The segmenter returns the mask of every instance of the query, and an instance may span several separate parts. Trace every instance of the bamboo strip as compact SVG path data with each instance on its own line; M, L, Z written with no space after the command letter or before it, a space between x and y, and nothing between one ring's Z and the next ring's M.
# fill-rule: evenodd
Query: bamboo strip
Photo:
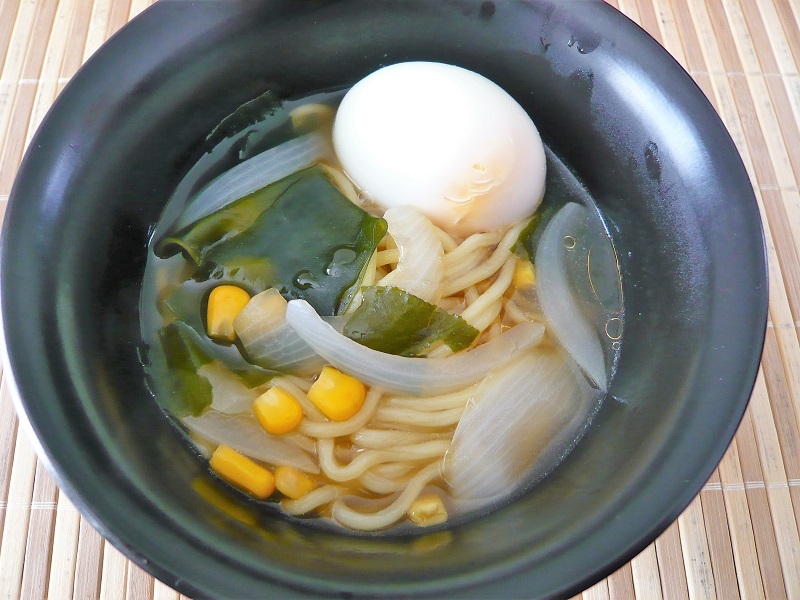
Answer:
M793 173L789 174L794 181L793 187L797 187L797 173L800 173L800 131L796 122L800 115L800 97L796 96L792 99L791 88L788 79L798 79L796 71L795 74L788 77L765 77L765 81L774 109L778 126L783 137L784 144ZM740 2L743 24L751 32L753 49L758 57L758 65L765 74L781 72L779 60L785 60L785 56L779 59L779 55L786 53L785 42L782 30L775 33L773 44L772 33L767 28L768 24L761 18L761 12L757 4L751 1ZM796 247L800 243L800 233L795 229L792 236ZM800 215L790 215L795 225L800 222ZM739 31L743 30L740 23Z
M796 65L800 65L800 28L796 17L793 13L792 8L786 0L773 0L773 6L776 11L788 41L789 47L793 56Z
M107 38L111 8L113 0L94 0L92 8L91 15L85 41L82 63L85 63L97 50Z
M0 598L19 598L20 594L32 495L37 461L35 453L25 435L17 435L15 445L6 511L9 516L6 520L0 544Z
M581 596L582 600L609 600L609 588L606 580L602 580L583 592Z
M651 0L636 0L636 2L640 19L638 22L642 28L646 30L654 39L663 45L663 40L661 35L657 16Z
M5 0L0 3L0 61L5 65L13 30L15 25L20 7L20 0Z
M17 434L17 420L12 403L7 379L3 377L0 383L0 540L2 538L7 512L7 505L13 465L15 441Z
M126 589L128 565L129 561L109 542L105 540L102 566L101 587L99 596L100 600L118 600L121 598L126 598Z
M57 505L55 527L53 535L51 564L50 562L47 596L48 600L70 600L73 596L76 567L76 558L78 551L78 539L80 528L80 515L64 493L59 491Z
M672 12L681 42L686 62L685 67L708 99L714 103L714 94L710 79L696 31L691 20L691 15L684 0L669 0Z
M82 65L91 16L92 10L92 2L83 0L78 2L74 11L65 53L60 74L58 91L60 92L66 84L66 81L70 79L78 69Z
M134 599L139 598L152 598L154 591L154 583L155 579L132 562L128 560L127 571L127 575L126 598Z
M140 13L151 5L153 0L132 0L129 13L129 20L131 20L140 14Z
M94 599L99 598L104 548L104 541L97 531L93 528L85 518L81 517L80 523L76 563L79 567L75 574L73 597L77 599Z
M774 448L783 448L783 456L797 464L799 459L797 437L785 443L786 436L783 425L792 421L784 416L789 409L785 408L786 401L785 394L774 390L781 385L779 368L773 371L774 358L770 363L769 358L774 355L773 331L768 331L765 352L767 359L764 369L766 380L766 386L759 386L753 396L752 405L754 431L762 463L765 467L765 480L767 484L787 481L780 452ZM800 581L796 576L800 571L800 534L798 534L798 516L800 512L797 505L793 507L788 488L767 485L766 491L770 503L787 594L788 598L800 598ZM783 400L783 411L780 405L776 406L776 400ZM777 410L777 415L774 423L772 417ZM769 399L766 393L769 388ZM781 436L781 444L777 443Z
M686 55L683 48L683 43L678 29L676 20L669 0L651 0L654 12L657 16L657 23L659 28L660 36L663 45L672 56L686 69L688 64Z
M57 497L58 489L41 462L37 462L32 499L32 507L27 534L27 543L25 548L21 590L21 598L44 598L48 587L49 570L53 539L52 535L55 518L55 504Z
M683 553L679 531L677 520L657 539L655 543L662 589L664 600L676 600L688 597L687 575L684 568Z
M23 150L28 146L32 137L57 95L62 67L68 43L68 36L76 8L76 0L60 0L53 25L52 31L44 60L26 135Z
M641 599L660 600L664 599L655 541L646 548L630 562L634 589L636 598Z
M31 39L21 75L23 79L38 83L19 86L12 109L11 123L0 156L0 189L10 190L25 147L31 118L42 79L46 78L44 71L47 55L60 51L61 46L58 39L50 43L51 31L59 31L54 26L57 10L61 3L48 2L49 10L40 14L34 27L34 34ZM51 97L47 101L47 107L52 101ZM59 64L61 57L57 57Z
M155 579L154 582L153 594L152 596L153 600L180 600L181 596L179 593L159 580Z
M735 438L719 465L718 470L729 528L732 551L740 597L744 600L763 600L765 596L761 580L759 560L740 462L737 442Z
M53 4L49 3L43 3L23 2L20 7L10 41L8 50L0 79L0 138L3 142L2 149L10 139L9 128L12 122L12 115L18 91L23 87L20 82L24 77L26 59L31 39L35 37L36 23L42 20L42 13L46 17ZM0 187L0 194L9 194L10 188ZM0 172L0 180L7 180L8 176L4 172Z
M784 369L780 369L782 360L778 338L781 334L785 337L793 332L789 330L772 328L767 330L764 346L764 365L763 369L772 410L771 414L762 409L760 414L771 423L762 423L762 431L768 431L767 427L774 427L777 431L778 451L783 459L781 465L785 470L785 479L797 479L800 475L800 435L796 418L793 418L793 402L791 386L787 382L787 374ZM753 400L761 400L760 396Z
M641 19L639 13L638 6L635 0L618 0L618 9L623 13L630 19L639 25L641 23Z
M740 596L734 563L731 538L725 505L724 495L715 490L710 492L703 490L700 495L708 545L709 558L714 579L714 586L719 598L735 598ZM708 482L713 486L720 485L719 471L715 470Z
M678 519L678 527L689 596L693 600L714 600L717 596L706 534L706 527L701 497L698 495Z
M787 597L781 569L780 555L770 507L765 487L745 485L745 489L758 557L762 582L767 599ZM738 447L743 480L745 483L763 481L763 478L753 424L752 410L748 409L744 416L736 437Z
M776 63L776 69L782 76L798 76L798 66L795 60L789 43L773 0L755 0L755 3L746 3L744 7L748 19L752 18L752 10L757 8L764 26L766 35L773 52Z
M635 600L636 596L633 580L632 567L630 561L607 578L609 595L612 600Z
M106 32L106 39L110 38L115 33L124 25L128 22L131 8L131 0L115 0L112 4L109 13L108 24Z

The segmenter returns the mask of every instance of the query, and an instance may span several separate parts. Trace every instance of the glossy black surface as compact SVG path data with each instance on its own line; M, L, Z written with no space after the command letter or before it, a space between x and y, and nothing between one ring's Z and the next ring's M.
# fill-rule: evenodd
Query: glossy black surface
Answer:
M464 597L540 597L572 594L622 565L673 521L705 482L733 436L752 389L763 341L767 304L764 244L752 188L732 141L708 102L686 73L647 35L603 2L353 1L189 2L162 0L115 36L69 83L31 144L11 194L0 254L3 322L12 371L21 395L20 407L60 485L92 522L133 560L169 584L194 597L286 597L310 593L340 596L428 594ZM531 114L547 144L577 173L610 221L622 268L627 320L619 370L610 392L620 400L607 402L584 441L556 472L532 492L484 518L421 536L353 537L259 512L216 485L156 407L145 386L138 358L138 297L148 233L177 182L206 147L204 140L213 127L240 105L271 88L285 99L345 87L384 64L416 59L451 62L484 74L508 90Z

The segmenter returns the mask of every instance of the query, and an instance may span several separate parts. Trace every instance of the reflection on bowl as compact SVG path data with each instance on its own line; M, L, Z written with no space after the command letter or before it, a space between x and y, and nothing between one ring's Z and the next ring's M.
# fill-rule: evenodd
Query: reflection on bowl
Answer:
M710 105L684 71L645 33L605 4L592 2L270 2L262 3L158 3L113 37L73 79L45 120L22 165L9 202L0 259L3 324L11 372L19 392L18 406L59 484L102 533L145 569L189 595L237 597L302 594L512 596L538 597L573 594L626 562L676 518L704 483L731 440L752 389L767 317L764 247L755 200L736 149ZM353 536L267 511L220 483L154 402L144 381L139 303L149 237L175 187L207 149L209 134L238 108L269 93L283 102L347 88L382 65L411 60L449 62L485 75L509 92L533 118L548 149L575 175L606 217L622 276L626 322L607 400L577 448L541 483L496 511L430 532Z

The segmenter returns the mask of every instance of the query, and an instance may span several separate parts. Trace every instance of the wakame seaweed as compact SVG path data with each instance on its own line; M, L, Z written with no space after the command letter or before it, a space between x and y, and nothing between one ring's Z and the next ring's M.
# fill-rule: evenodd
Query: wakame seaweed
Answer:
M386 221L370 215L343 196L330 180L323 166L314 165L267 186L205 217L160 241L155 253L162 258L182 252L187 259L197 265L192 277L198 281L213 279L220 283L237 283L254 294L274 286L287 299L306 299L320 315L339 315L350 303L371 255L386 232Z
M402 289L391 286L374 286L362 288L362 302L344 325L344 335L372 349L392 354L406 356L420 356L442 341L455 352L469 347L480 332L458 315L454 315Z
M160 401L170 412L179 417L189 415L198 416L212 403L212 388L208 381L196 373L198 369L213 360L204 350L194 331L186 324L176 321L159 330L159 336L167 363L172 373L169 382L171 394L160 397Z

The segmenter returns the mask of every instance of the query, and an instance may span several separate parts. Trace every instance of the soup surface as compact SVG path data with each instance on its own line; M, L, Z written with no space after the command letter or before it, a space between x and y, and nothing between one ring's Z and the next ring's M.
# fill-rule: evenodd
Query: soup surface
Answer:
M153 396L208 461L213 472L249 496L297 517L328 519L346 529L361 531L438 525L495 507L547 475L578 442L601 405L620 352L624 320L622 290L615 252L607 227L590 196L564 164L548 149L544 199L534 214L511 225L461 236L445 232L414 207L400 205L384 211L346 177L330 144L333 120L344 91L280 103L269 92L240 108L208 135L208 149L179 183L152 235L141 299L142 332L149 349L145 366Z

